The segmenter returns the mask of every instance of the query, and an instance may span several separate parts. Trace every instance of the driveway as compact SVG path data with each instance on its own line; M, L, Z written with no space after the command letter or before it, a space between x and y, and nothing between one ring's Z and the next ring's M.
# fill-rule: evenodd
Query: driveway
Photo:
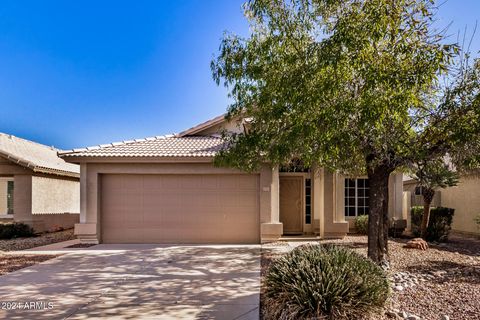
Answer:
M2 303L0 313L0 318L17 319L92 319L97 318L122 319L259 319L260 267L260 246L171 246L149 245L97 245L81 252L68 254L0 277L0 295ZM23 310L5 310L7 301L11 301ZM35 307L42 310L28 310ZM32 301L38 304L33 306Z

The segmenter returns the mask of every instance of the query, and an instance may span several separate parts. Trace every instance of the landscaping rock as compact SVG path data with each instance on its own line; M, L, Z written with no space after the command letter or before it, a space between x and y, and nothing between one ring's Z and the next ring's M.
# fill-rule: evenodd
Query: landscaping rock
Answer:
M428 247L428 243L424 240L420 238L416 238L407 242L404 248L411 248L423 250L427 250L429 246Z

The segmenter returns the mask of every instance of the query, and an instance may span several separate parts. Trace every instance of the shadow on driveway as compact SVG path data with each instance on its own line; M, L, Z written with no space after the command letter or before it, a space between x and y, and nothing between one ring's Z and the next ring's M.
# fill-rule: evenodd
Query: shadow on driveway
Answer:
M20 303L39 301L51 302L54 308L41 310L0 310L0 318L17 319L89 319L96 318L125 319L152 318L161 319L259 319L260 267L260 246L187 246L131 245L98 245L80 253L70 253L49 261L0 277L0 296L2 300Z

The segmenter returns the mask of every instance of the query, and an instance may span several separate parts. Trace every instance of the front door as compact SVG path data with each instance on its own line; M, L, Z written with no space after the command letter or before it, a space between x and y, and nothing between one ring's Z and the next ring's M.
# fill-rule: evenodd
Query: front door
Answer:
M303 176L282 176L280 179L280 220L283 224L283 230L284 234L298 234L303 232L303 223L302 219L303 203L303 194L302 190L303 184Z

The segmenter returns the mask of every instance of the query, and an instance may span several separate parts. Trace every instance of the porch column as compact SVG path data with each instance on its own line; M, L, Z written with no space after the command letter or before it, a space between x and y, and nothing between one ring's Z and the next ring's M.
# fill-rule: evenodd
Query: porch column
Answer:
M261 234L261 242L275 241L282 236L283 230L283 225L279 220L279 174L278 167L272 167L264 165L260 172L260 212Z
M98 175L95 171L89 172L86 162L80 165L80 223L75 224L74 234L75 232L81 243L85 243L98 244L100 239L99 231L100 227L98 221L97 204Z
M343 237L348 233L349 225L347 221L345 221L344 210L344 187L343 178L336 173L334 173L324 170L324 238L332 238Z
M389 219L391 224L395 224L390 226L395 228L400 231L407 228L407 221L406 217L403 217L403 173L392 173L389 178L389 201L388 205Z
M324 238L324 176L324 168L313 168L312 172L313 174L313 227L313 232L318 235L322 238Z

